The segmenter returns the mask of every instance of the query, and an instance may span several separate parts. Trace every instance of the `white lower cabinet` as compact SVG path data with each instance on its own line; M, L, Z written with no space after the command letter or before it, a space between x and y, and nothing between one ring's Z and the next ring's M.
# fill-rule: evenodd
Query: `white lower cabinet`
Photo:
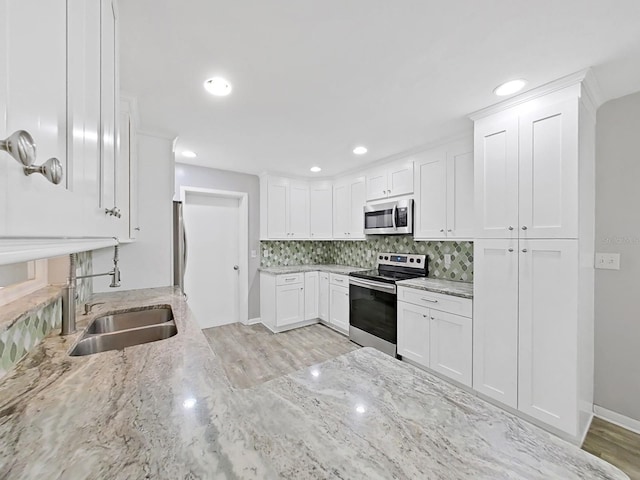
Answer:
M329 308L329 274L325 272L319 272L319 282L318 305L318 318L325 322L329 322L330 315Z
M260 278L261 298L260 297L262 323L273 331L282 331L293 325L305 321L305 293L304 274L273 275L261 272Z
M470 387L472 383L472 319L431 309L430 314L430 331L429 368Z
M305 299L304 304L304 320L311 320L319 318L319 272L306 272L304 278L305 279L304 286Z
M429 367L429 351L430 343L429 332L430 328L429 315L429 309L404 302L398 302L397 307L397 353L403 357L426 367Z
M304 321L304 284L296 284L292 285L285 285L276 287L276 326L280 327L299 322Z
M349 287L332 284L329 286L330 296L330 325L344 332L348 332L349 328Z
M471 315L472 307L472 300L446 295L432 293L401 286L398 290L398 298L403 300L397 302L397 315L398 325L397 348L398 354L407 359L467 386L472 386L472 317L455 314L459 312ZM440 308L450 307L455 312L439 310L428 304L436 305Z

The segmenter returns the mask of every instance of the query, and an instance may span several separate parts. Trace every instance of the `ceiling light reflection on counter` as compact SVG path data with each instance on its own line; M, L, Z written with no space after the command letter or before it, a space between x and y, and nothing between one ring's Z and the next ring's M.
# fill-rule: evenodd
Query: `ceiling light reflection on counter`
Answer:
M506 82L500 85L494 89L494 93L498 96L505 96L510 95L516 93L524 88L527 83L525 79L518 79Z
M209 79L205 81L204 86L207 91L211 94L215 96L226 96L230 94L232 90L232 86L228 81L221 77L215 77Z
M364 405L357 405L356 408L356 412L360 414L364 414L366 411L366 409Z
M316 378L320 376L320 371L318 369L314 369L312 370L311 371L311 375Z
M358 146L353 149L353 153L357 155L361 155L366 154L368 150L366 147L362 146Z

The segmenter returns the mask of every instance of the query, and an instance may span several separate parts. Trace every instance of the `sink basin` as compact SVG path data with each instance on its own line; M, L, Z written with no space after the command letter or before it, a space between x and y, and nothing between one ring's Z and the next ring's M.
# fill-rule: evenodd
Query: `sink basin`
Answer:
M90 325L86 331L87 334L94 334L107 333L145 326L163 324L174 319L171 308L167 307L161 308L156 308L112 314L96 318Z
M171 308L166 306L151 308L146 308L133 311L111 314L96 318L89 326L80 340L68 354L72 356L83 356L113 350L120 350L124 348L166 339L177 334L177 328L173 319L173 314Z
M86 334L76 345L70 353L71 356L83 356L111 350L118 350L136 345L153 342L169 338L177 334L177 329L174 323L170 322L162 325L155 325L108 333L94 335Z

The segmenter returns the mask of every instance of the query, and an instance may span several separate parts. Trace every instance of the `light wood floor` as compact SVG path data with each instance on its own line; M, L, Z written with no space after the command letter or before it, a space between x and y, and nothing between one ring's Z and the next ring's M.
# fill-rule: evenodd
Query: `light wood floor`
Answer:
M639 435L598 418L594 418L591 426L582 448L596 456L616 466L626 473L633 480L640 480L640 435Z
M325 326L318 324L277 334L271 333L267 328L260 324L249 326L237 323L202 330L213 350L220 359L231 383L238 388L248 388L295 371L326 361L359 348L345 337Z
M314 325L278 334L273 334L261 324L246 326L238 323L203 330L212 348L219 358L231 383L238 388L248 388L303 368L331 359L359 348L345 337L322 325ZM640 480L640 436L622 428L604 421L595 417L584 444L583 449L620 468L633 480Z

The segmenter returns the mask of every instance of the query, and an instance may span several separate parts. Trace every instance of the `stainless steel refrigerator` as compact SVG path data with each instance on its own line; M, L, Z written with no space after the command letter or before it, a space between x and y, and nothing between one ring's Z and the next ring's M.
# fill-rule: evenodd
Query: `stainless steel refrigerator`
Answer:
M174 201L173 204L173 275L174 279L173 284L181 289L186 298L187 296L184 287L184 282L187 258L187 241L184 221L183 206L182 202Z

